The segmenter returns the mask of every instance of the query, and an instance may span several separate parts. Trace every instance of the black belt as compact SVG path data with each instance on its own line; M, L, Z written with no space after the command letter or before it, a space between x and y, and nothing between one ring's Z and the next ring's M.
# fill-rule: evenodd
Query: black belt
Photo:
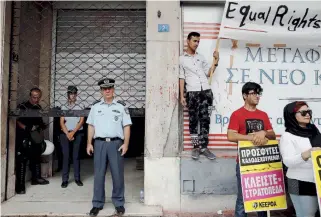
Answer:
M95 139L95 140L99 140L108 142L118 140L122 140L122 139L118 137L110 138L106 138L98 137L96 138Z

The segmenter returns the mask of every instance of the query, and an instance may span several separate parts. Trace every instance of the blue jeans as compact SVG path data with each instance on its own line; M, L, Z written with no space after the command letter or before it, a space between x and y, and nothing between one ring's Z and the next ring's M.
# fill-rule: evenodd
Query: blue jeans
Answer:
M290 194L291 199L295 209L296 215L298 217L315 217L315 215L318 209L318 200L316 196L310 196L298 195Z
M243 198L242 191L241 181L240 172L240 167L238 163L236 165L236 169L237 185L238 191L236 203L235 208L235 217L247 217L247 213L245 213ZM257 212L258 216L259 217L267 217L267 212Z

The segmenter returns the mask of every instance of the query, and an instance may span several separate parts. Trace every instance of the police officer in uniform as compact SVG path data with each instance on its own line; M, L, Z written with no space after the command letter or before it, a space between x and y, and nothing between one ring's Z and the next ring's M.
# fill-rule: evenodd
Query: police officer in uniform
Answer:
M60 139L63 155L63 167L62 182L61 187L65 189L68 185L69 175L69 156L71 144L73 148L73 157L74 175L75 183L79 186L83 186L80 177L80 165L79 152L83 136L83 129L84 117L60 117L60 124L62 132L61 131ZM83 110L82 106L76 102L77 100L77 96L78 90L76 86L68 86L67 90L67 94L68 100L67 104L62 106L62 110Z
M41 164L42 144L44 141L43 131L46 127L41 117L22 117L17 119L17 128L16 151L16 194L25 194L25 182L26 164L29 159L29 166L32 174L31 183L33 185L44 185L49 184L49 181L42 178L41 175ZM25 110L38 110L42 108L39 104L42 94L39 88L35 87L30 90L29 96L29 100L18 105L18 109Z
M90 211L90 216L96 216L103 207L105 202L105 176L108 162L109 163L111 172L113 185L112 196L112 202L115 207L117 216L125 213L124 202L125 202L124 193L124 154L127 152L130 138L130 127L132 123L128 110L123 102L114 100L114 88L115 80L113 79L106 78L98 81L103 99L94 104L91 109L87 119L88 129L87 154L91 155L94 154L94 191L92 203L93 207ZM93 147L92 140L94 138L94 145Z

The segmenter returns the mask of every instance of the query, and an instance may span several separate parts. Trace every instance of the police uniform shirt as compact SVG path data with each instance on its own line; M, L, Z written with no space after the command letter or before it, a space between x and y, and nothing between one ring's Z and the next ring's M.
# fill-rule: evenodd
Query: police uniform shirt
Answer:
M94 126L95 129L94 138L100 137L105 138L113 138L118 137L124 140L124 134L123 127L128 125L132 125L132 122L127 108L126 108L121 104L114 100L111 104L106 104L103 100L93 105L89 113L88 118L86 123Z
M64 117L65 121L65 126L67 127L68 131L71 131L76 128L77 125L80 120L81 117ZM66 104L68 105L63 105L61 109L64 110L83 110L82 106L78 104L72 105ZM82 130L83 129L83 125L82 127L78 130Z

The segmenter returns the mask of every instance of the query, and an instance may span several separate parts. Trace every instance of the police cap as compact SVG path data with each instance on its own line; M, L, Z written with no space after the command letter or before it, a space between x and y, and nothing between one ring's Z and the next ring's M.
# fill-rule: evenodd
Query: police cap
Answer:
M67 91L69 93L77 93L78 91L77 87L75 86L68 86Z
M115 83L115 80L110 78L103 78L105 79L101 79L98 83L99 86L103 88L114 87Z

